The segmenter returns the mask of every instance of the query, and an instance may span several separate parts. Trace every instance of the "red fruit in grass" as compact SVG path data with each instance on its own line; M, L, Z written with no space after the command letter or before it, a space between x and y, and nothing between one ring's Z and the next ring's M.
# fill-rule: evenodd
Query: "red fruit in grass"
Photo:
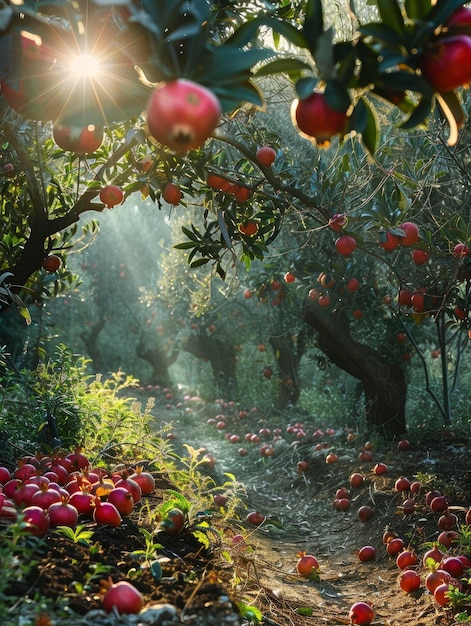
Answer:
M425 502L427 506L431 506L430 505L432 501L435 497L441 496L441 493L437 490L430 490L432 491L428 491L425 496Z
M458 523L458 519L455 514L448 511L445 511L440 517L437 524L440 531L450 530L457 527Z
M162 193L162 197L166 202L175 206L179 204L182 197L182 193L179 186L173 183L169 182L164 186Z
M88 468L89 464L89 458L81 452L81 448L79 447L72 453L68 454L65 458L71 462L70 471L78 470L82 470Z
M412 253L412 259L415 264L415 265L419 266L424 264L429 260L430 256L430 255L427 251L419 249L415 249Z
M358 557L361 562L370 562L376 559L376 549L372 546L363 546L358 552Z
M411 494L416 495L418 495L420 492L422 488L422 487L421 483L418 481L412 481L410 485L410 490Z
M88 518L92 518L95 508L95 500L93 495L84 490L80 490L75 492L71 495L69 499L69 503L77 509L78 513L84 517Z
M402 504L402 508L403 512L404 515L408 515L412 514L415 510L415 504L416 506L415 500L411 498L407 498Z
M373 620L375 616L374 609L368 603L364 602L355 602L351 607L349 611L349 615L350 623L355 625L362 626L366 626L370 624Z
M448 501L446 497L441 495L440 495L433 498L430 503L430 507L431 511L436 512L444 512L448 507Z
M13 471L13 477L22 481L26 481L37 473L37 467L29 463L22 463L18 468Z
M10 480L11 478L11 473L9 469L5 467L1 466L0 467L0 484L4 484Z
M396 559L396 563L399 569L404 569L409 568L419 563L419 559L413 550L404 550L398 554Z
M297 464L297 469L298 473L304 473L308 470L309 466L308 462L306 461L299 461Z
M468 84L471 79L471 37L463 34L452 36L440 39L429 46L423 54L419 65L423 76L432 86L436 91L447 92Z
M399 226L405 233L406 236L400 237L400 244L404 246L411 246L417 243L419 239L419 230L416 224L409 222L405 222Z
M382 536L382 543L386 545L390 541L395 538L397 538L397 536L395 532L387 528L384 532Z
M388 467L386 464L382 463L378 463L374 466L373 470L375 474L379 476L382 475L386 474L388 471Z
M61 497L59 493L56 489L51 489L46 486L44 487L40 487L39 490L33 493L31 500L31 505L38 506L44 510L47 510L51 504L61 501Z
M339 458L337 454L332 452L332 453L327 454L325 460L327 464L331 464L337 462Z
M357 246L356 240L349 235L343 235L335 241L335 248L337 252L343 256L349 256L353 253Z
M435 599L439 605L443 607L447 606L450 602L450 597L449 599L448 593L450 589L450 583L442 583L436 587L433 593Z
M50 529L50 519L46 511L41 507L34 505L32 505L25 508L22 512L22 518L27 525L26 530L27 533L38 537L44 537Z
M257 160L263 165L267 167L271 166L275 162L276 158L276 151L272 147L268 146L263 146L258 149L256 155Z
M221 493L219 493L213 495L213 499L214 503L218 506L223 507L227 504L228 498L227 496Z
M359 460L363 462L371 462L373 459L373 455L371 451L369 450L362 450L359 454Z
M152 136L160 143L179 153L186 152L203 144L216 127L222 112L220 102L213 92L201 85L190 80L181 78L157 87L151 96L147 105L147 125Z
M406 439L402 439L398 442L397 447L397 449L400 451L405 451L409 450L411 446L410 442Z
M359 508L358 513L358 517L360 521L365 522L369 520L372 516L373 514L373 510L370 506L366 505L364 505Z
M334 214L329 220L329 226L334 232L338 232L342 230L346 225L348 221L348 219L346 215L341 213L337 214Z
M398 492L404 492L409 490L410 486L410 480L406 477L400 477L395 481L394 490Z
M351 495L349 490L345 487L340 487L342 488L337 489L335 496L337 498L343 498L350 499Z
M397 537L393 537L390 541L389 540L385 547L387 552L390 556L396 556L403 550L404 546L404 542L401 538Z
M56 502L50 505L47 511L50 519L51 527L63 526L67 526L71 528L75 527L78 521L78 511L74 506L70 504L68 496L62 497L60 502Z
M453 543L457 542L459 538L459 534L455 531L451 530L445 530L440 533L437 539L438 543L446 548L450 548Z
M134 481L140 486L141 490L143 496L148 495L154 491L155 487L155 480L151 473L144 471L142 467L139 466L135 468L135 472L128 477Z
M342 511L346 511L350 508L351 504L351 500L348 498L335 498L333 502L333 506L338 510Z
M421 579L419 574L414 570L404 570L399 576L399 583L402 590L406 593L410 593L419 589L421 583Z
M428 565L426 561L430 560L434 561L439 564L444 557L445 556L438 548L434 547L426 551L423 556L423 565L426 566Z
M166 513L166 517L161 521L160 526L161 530L168 534L173 535L178 535L182 532L185 522L185 515L181 510L176 508L172 508Z
M312 578L318 576L319 568L319 563L317 559L313 555L307 554L303 552L298 553L299 559L296 565L296 568L299 575L305 578Z
M445 556L441 561L439 567L440 569L448 572L453 578L460 579L464 575L465 567L464 563L458 557L454 556Z
M117 205L122 203L124 198L124 194L123 190L119 187L115 185L107 185L102 188L100 192L99 197L102 203L108 208L112 208Z
M53 254L46 257L42 262L42 266L46 271L51 273L57 271L61 267L62 263L61 258L58 256Z
M356 472L351 475L349 480L351 487L355 489L360 487L363 485L364 479L363 475L359 473Z
M434 569L427 574L425 580L425 585L429 593L433 594L436 588L441 584L450 582L451 576L447 571L439 569Z
M103 129L92 125L85 127L70 127L59 125L54 125L53 130L53 138L55 142L62 150L72 152L78 156L83 157L87 154L95 152L101 146L103 139Z
M101 501L98 497L95 500L95 508L93 514L93 518L96 523L100 525L108 525L112 527L119 527L122 521L121 515L115 506L111 503Z
M131 494L133 498L134 503L140 502L142 495L142 491L138 483L129 477L118 480L115 484L116 487L122 487L128 490Z
M465 524L467 525L471 525L471 508L470 508L466 511L465 518Z
M102 599L102 606L105 611L110 613L115 610L120 614L136 614L140 612L144 605L144 600L142 594L132 585L126 581L120 581L114 585L110 579L105 585L107 590Z
M11 478L10 480L6 482L3 486L3 492L7 498L12 499L15 492L19 487L23 484L21 480L16 478Z
M24 483L19 485L17 489L14 491L12 499L18 507L22 508L31 505L33 495L39 490L39 486L33 483Z
M118 486L111 490L107 497L107 501L115 506L121 515L121 516L125 516L130 515L134 507L134 502L133 497L130 491L123 487Z
M246 517L246 521L251 524L255 526L258 526L262 524L266 520L266 516L261 513L257 511L251 511Z
M347 116L345 112L340 112L333 109L328 103L324 93L315 91L306 98L293 101L291 109L291 117L293 125L296 127L302 136L310 140L314 139L319 146L325 146L329 144L332 137L344 132L347 124Z

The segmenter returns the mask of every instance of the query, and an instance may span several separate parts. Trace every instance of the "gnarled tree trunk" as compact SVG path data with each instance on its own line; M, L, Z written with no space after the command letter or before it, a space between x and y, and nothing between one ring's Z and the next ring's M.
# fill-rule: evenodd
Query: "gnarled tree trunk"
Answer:
M378 432L389 439L403 435L406 430L405 410L407 391L407 385L403 368L397 364L387 362L376 350L353 339L350 333L348 325L340 314L334 315L323 310L316 301L310 300L304 304L304 321L318 332L319 338L318 344L323 353L337 366L361 381L364 390L366 419L368 430Z
M300 362L305 350L305 334L302 330L298 335L296 343L289 332L278 335L273 335L268 339L273 350L277 366L279 382L277 396L274 403L276 409L283 410L289 404L296 404L299 398L300 392L299 368Z
M149 363L152 368L152 372L149 383L155 385L168 386L172 383L169 371L170 366L176 361L179 353L179 347L177 343L173 342L169 350L160 345L150 345L150 339L143 335L138 344L136 350L137 355Z

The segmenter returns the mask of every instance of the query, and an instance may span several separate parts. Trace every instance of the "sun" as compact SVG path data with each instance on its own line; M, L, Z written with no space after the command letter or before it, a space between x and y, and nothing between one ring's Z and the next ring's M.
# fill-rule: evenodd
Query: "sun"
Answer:
M70 61L69 67L74 77L78 79L83 78L96 78L100 73L100 65L96 57L90 54L81 54L73 57Z

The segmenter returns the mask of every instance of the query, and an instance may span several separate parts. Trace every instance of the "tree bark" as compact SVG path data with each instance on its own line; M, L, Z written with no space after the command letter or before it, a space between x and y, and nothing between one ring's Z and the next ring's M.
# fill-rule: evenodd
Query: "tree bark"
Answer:
M203 331L190 335L186 341L182 344L182 349L192 354L199 359L204 359L210 362L213 374L216 390L224 398L236 399L237 395L236 362L237 364L236 352L233 346L227 344L215 337L207 334Z
M323 353L337 366L362 382L365 398L365 410L368 432L376 431L388 439L402 436L406 431L405 409L407 392L407 385L403 368L398 364L388 362L374 349L353 339L347 323L340 314L336 315L323 311L316 301L310 300L304 304L304 321L318 332L319 340L318 344Z
M273 350L277 366L279 382L277 396L274 403L275 407L279 410L283 410L290 404L295 405L299 398L300 392L299 365L305 349L304 333L300 331L296 344L289 333L284 333L280 335L272 336L268 339Z
M154 346L150 346L150 338L143 336L139 342L136 349L137 355L149 363L152 368L152 373L149 382L150 384L164 386L170 386L172 381L169 372L169 368L177 359L179 352L178 344L174 343L169 351L165 351L162 346L158 345Z

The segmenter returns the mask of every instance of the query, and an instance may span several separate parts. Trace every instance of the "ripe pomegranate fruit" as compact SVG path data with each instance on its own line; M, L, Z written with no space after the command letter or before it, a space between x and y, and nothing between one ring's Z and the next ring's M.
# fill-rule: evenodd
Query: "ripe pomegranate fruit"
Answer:
M291 112L292 123L298 130L302 136L310 140L314 139L319 146L328 146L332 137L341 133L346 129L347 117L346 112L339 112L331 108L328 104L324 93L315 90L311 95L304 99L294 101L292 105Z
M346 215L341 213L339 214L334 214L329 220L329 226L333 231L338 232L342 230L346 225L348 221L348 219Z
M400 237L400 244L404 246L411 246L416 244L419 239L419 230L416 224L411 222L403 222L399 227L406 233L404 237Z
M428 261L430 257L429 253L424 250L419 249L415 249L412 253L412 259L415 264L415 265L419 266L424 264Z
M112 208L118 204L122 203L124 197L124 193L122 189L115 185L107 185L101 189L99 196L100 200L109 208Z
M389 231L385 231L380 234L379 244L384 250L389 251L395 250L399 246L401 242L401 238Z
M126 581L120 581L114 585L111 579L107 582L101 581L106 590L102 603L103 609L110 614L115 609L121 614L136 614L140 612L144 605L144 601L140 592L132 585Z
M271 166L275 162L276 158L276 151L272 147L268 146L261 146L257 151L256 156L258 161L263 165L267 167Z
M454 257L461 258L467 256L469 253L469 249L467 245L463 243L459 243L454 246L453 251L452 253Z
M61 266L62 262L60 257L52 254L53 255L48 255L44 260L42 264L42 267L48 272L54 272L58 270Z
M54 125L53 130L53 139L58 146L65 151L73 152L77 156L82 157L97 150L101 146L103 139L103 128L92 125L85 127L68 127L60 125Z
M317 559L313 555L307 554L304 552L299 552L298 555L299 559L296 566L297 571L300 576L310 579L318 577L319 567L319 563Z
M445 92L451 91L469 83L471 79L471 37L463 34L457 35L440 39L429 46L422 55L419 66L423 76L432 86L436 91Z
M350 623L360 626L366 626L370 624L373 620L375 616L374 609L368 603L364 602L357 602L352 605L350 609L349 614Z
M166 202L175 206L179 204L181 199L182 195L180 188L176 184L169 182L164 186L162 193L162 197Z
M458 28L461 26L469 26L471 23L471 8L466 7L462 6L453 13L446 23L447 28L454 27Z
M399 576L399 583L401 588L405 593L409 593L416 590L420 588L421 580L420 575L416 571L409 569L405 569Z
M217 124L222 112L221 105L215 94L205 87L187 79L178 79L157 88L151 96L147 105L147 123L150 133L157 141L178 153L184 153L191 149L199 147L211 135Z
M350 256L356 248L357 244L355 239L349 235L343 235L335 241L335 248L338 253L344 256Z

